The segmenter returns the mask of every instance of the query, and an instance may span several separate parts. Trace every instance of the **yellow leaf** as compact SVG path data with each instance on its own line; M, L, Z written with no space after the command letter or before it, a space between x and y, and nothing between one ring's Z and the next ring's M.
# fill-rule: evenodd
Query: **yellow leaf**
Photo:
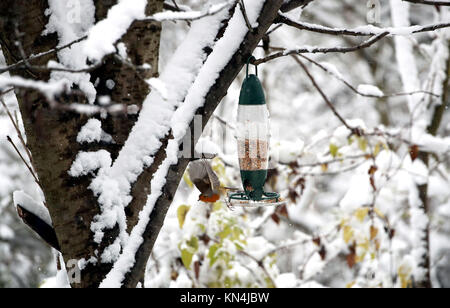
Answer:
M186 171L183 176L183 179L188 186L192 189L194 187L193 183L190 178L188 172Z
M348 244L352 239L354 234L353 229L349 226L345 226L343 229L343 238L345 242L346 243Z
M190 206L185 205L181 205L178 209L177 211L177 215L179 223L180 229L182 229L184 225L186 217L190 209Z
M338 154L339 149L338 146L337 146L334 144L330 144L329 148L330 152L330 154L334 157L336 157Z
M366 138L363 137L359 137L358 140L358 146L361 150L361 151L365 152L367 148L368 143Z
M383 221L385 218L386 218L384 214L377 208L375 206L374 211Z
M381 142L377 143L374 149L374 153L373 153L375 157L378 156L378 155L381 151L382 144L380 143Z
M349 289L354 287L356 285L356 281L354 281L352 282L347 284L346 287L346 288L350 288Z
M357 219L361 222L363 222L367 216L369 212L369 208L365 207L359 209L357 209L354 214Z
M400 279L402 289L403 288L407 288L411 285L411 281L410 276L411 278L412 268L407 264L402 264L398 269L398 275Z
M322 172L327 172L328 170L328 164L322 164L321 166Z

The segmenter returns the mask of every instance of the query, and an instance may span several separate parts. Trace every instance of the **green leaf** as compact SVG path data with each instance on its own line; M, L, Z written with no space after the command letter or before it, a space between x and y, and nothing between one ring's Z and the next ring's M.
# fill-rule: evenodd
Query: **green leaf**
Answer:
M224 284L226 288L231 288L233 284L232 285L232 281L230 277L226 277L224 283Z
M194 254L187 249L183 249L181 252L181 258L184 266L188 269L192 268L191 267L193 256Z
M358 146L364 153L367 149L367 147L368 143L366 138L361 137L359 138L358 139Z
M198 224L198 226L203 233L207 232L206 231L206 226L203 224Z
M208 257L210 261L210 265L211 267L215 264L218 259L217 255L217 251L218 251L220 247L219 244L215 244L211 246L209 250Z
M198 238L194 236L187 242L187 244L188 246L193 249L194 253L198 250L199 245L198 242Z
M235 243L235 245L238 251L243 251L244 249L244 247L237 243Z
M186 217L190 209L190 206L185 205L181 205L178 209L177 211L177 215L179 223L180 229L182 229L184 225Z
M333 144L330 144L330 154L334 157L336 157L338 154L339 149L337 145Z
M230 226L226 226L224 230L217 235L222 239L220 240L223 240L229 236L232 232L232 230Z

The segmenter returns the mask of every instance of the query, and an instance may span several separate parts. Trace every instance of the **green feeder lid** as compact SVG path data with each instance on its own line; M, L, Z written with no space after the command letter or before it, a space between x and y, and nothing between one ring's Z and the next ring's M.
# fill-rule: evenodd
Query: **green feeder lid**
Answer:
M246 78L243 83L240 94L239 103L241 105L265 105L266 103L264 91L261 83L257 75L257 66L256 69L256 75L249 75L249 65L251 60L255 58L251 57L247 63Z

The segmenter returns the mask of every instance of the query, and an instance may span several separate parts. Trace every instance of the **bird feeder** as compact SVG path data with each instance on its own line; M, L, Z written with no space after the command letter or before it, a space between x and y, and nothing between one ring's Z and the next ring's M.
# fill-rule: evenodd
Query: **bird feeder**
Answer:
M244 190L233 194L229 195L229 203L234 206L253 207L268 206L266 205L276 206L284 204L278 193L265 192L264 187L267 179L269 159L270 127L269 112L267 108L264 91L258 76L257 67L255 66L256 74L249 75L249 65L253 58L252 56L247 62L246 75L240 94L238 111L237 126L237 137L239 160L241 177Z

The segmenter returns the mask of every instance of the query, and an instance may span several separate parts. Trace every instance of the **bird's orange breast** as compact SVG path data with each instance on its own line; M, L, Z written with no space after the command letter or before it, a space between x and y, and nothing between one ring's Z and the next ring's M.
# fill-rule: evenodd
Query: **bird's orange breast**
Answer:
M203 202L209 203L213 203L217 202L220 198L220 195L216 194L215 194L211 196L200 195L199 200Z

